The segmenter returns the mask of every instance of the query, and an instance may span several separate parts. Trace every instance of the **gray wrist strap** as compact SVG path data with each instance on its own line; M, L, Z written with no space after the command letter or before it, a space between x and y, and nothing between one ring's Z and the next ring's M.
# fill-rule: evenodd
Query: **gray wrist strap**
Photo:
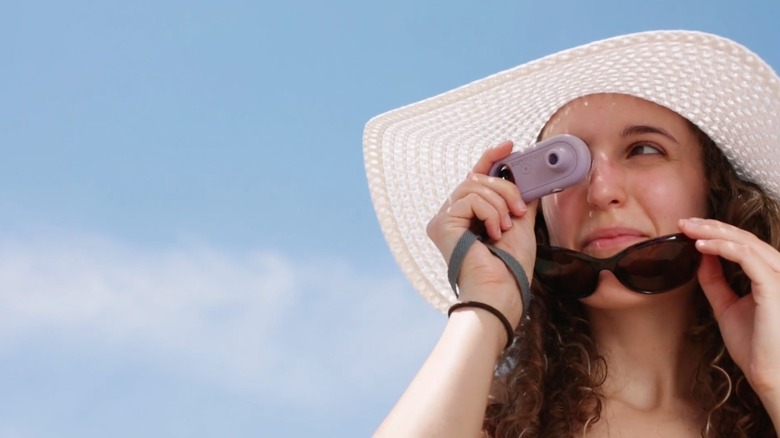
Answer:
M530 285L524 270L518 261L511 255L507 252L489 244L485 243L489 251L503 262L513 275L520 290L523 305L524 313L528 312L531 298ZM473 243L480 239L472 232L467 229L457 243L453 251L448 268L448 276L449 282L456 296L460 296L457 290L457 279L467 252L473 244Z
M467 253L470 248L478 239L476 235L469 230L466 230L457 243L452 253L448 267L448 279L452 289L454 292L456 297L460 297L457 288L457 280L464 260Z

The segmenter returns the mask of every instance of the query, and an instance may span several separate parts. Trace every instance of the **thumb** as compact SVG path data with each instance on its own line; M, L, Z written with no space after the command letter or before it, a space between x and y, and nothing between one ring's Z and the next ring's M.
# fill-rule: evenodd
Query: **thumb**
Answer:
M729 285L724 276L721 264L717 256L713 255L705 254L702 257L701 263L697 273L699 282L705 295L713 309L716 320L733 304L740 298Z

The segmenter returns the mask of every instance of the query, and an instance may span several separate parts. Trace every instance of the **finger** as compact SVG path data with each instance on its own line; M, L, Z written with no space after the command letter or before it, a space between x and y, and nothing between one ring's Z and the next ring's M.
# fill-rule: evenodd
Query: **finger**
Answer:
M516 216L521 217L527 212L527 206L522 200L519 190L515 184L497 177L492 177L475 173L470 173L465 181L458 186L452 193L451 198L453 202L473 192L478 194L493 204L499 211L507 213L506 219L510 219L508 213L511 213Z
M500 239L502 233L500 212L489 202L476 193L470 193L454 203L447 209L446 214L451 217L471 224L475 219L483 223L486 231L491 239L496 240Z
M753 234L747 231L732 225L712 219L689 218L681 220L679 224L681 229L688 237L699 240L707 240L718 239L726 241L732 241L739 244L749 246L753 252L757 254L775 271L780 272L780 253L771 245L763 241Z
M506 141L492 148L486 150L472 169L472 174L483 175L487 175L494 164L507 156L512 152L513 144L511 141ZM520 191L515 184L496 177L488 177L491 185L497 185L496 190L501 192L509 201L510 208L515 215L522 216L527 210L525 203L520 195Z
M487 149L473 167L472 172L486 175L494 163L510 154L512 150L513 144L511 141L506 141L494 147Z
M712 255L705 254L702 258L697 274L700 285L713 310L714 317L717 319L732 305L740 298L731 288L725 278L718 258Z
M536 238L534 230L535 221L536 217L535 212L539 201L534 199L529 205L529 213L521 218L514 218L515 225L510 229L505 231L502 235L501 240L495 241L495 245L515 256L526 269L526 273L530 279L533 273L533 267L535 262L536 244Z
M696 240L696 248L703 254L708 255L719 256L725 259L739 264L743 271L751 280L753 292L763 296L763 290L770 289L780 281L779 275L759 252L755 251L753 246L736 242L718 239L711 239L709 240ZM757 302L760 299L756 297Z
M498 211L502 230L506 230L512 227L512 222L508 205L504 198L498 193L490 188L479 182L479 175L471 173L465 182L459 185L454 191L451 197L453 203L473 194L477 195L486 201Z

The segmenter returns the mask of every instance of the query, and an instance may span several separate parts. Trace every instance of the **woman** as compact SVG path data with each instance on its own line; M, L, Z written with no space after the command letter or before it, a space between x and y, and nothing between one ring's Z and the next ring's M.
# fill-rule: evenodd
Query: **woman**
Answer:
M407 276L430 302L451 315L443 334L424 366L379 429L377 436L775 436L780 420L780 242L780 174L774 166L780 157L780 80L770 67L745 48L717 36L693 32L651 32L615 38L557 54L373 119L366 128L365 151L372 196L387 240ZM588 145L593 160L587 179L559 193L525 204L515 184L486 175L493 164L511 152L512 141L487 149L483 142L510 138L518 148L558 134L578 135ZM577 253L601 259L615 256L654 264L653 254L641 248L667 248L669 239L684 250L666 270L660 290L648 295L638 268L625 263L613 272L582 269L565 278L559 265L585 259ZM460 300L447 288L445 271L455 252L463 257L454 270ZM475 229L485 237L464 250L457 246ZM524 299L524 276L533 279L533 300ZM428 216L429 245L420 237ZM457 172L477 161L465 179ZM495 256L495 247L510 255L510 261Z

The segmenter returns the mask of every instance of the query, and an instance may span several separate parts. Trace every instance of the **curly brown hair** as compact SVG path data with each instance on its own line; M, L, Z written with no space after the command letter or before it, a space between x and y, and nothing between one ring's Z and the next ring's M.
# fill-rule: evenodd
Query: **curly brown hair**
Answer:
M483 426L485 434L492 438L507 437L568 437L583 434L602 416L603 398L599 391L607 376L606 362L597 349L582 305L579 301L553 299L551 294L534 280L532 287L534 297L527 316L518 327L515 343L505 351L496 368L492 391ZM728 354L710 307L703 293L697 293L695 300L697 318L686 334L690 341L702 346L702 351L691 389L692 395L707 415L707 421L701 432L702 437L722 436L739 437L777 437L767 412L739 369ZM721 151L709 137L691 123L701 143L706 174L710 185L709 198L710 217L743 228L780 250L780 205L755 184L740 179ZM725 275L734 290L743 295L750 292L750 282L739 265L722 260ZM541 210L537 219L537 238L541 242L548 241Z

